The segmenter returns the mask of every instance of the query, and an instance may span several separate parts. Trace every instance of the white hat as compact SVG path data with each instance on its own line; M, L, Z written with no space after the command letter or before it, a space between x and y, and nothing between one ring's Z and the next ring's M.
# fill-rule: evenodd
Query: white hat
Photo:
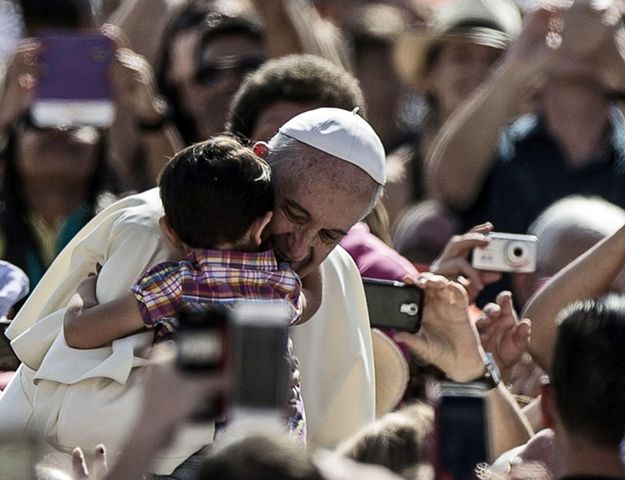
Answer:
M319 108L301 113L290 120L279 129L280 133L326 153L358 166L379 184L384 185L385 181L385 152L381 141L369 123L362 118L355 110L351 112L347 110L336 108Z
M395 65L400 76L407 84L419 89L423 87L423 78L426 74L427 58L432 48L448 38L464 38L473 43L499 49L505 49L521 30L521 14L516 4L511 0L447 0L438 5L432 13L431 21L426 29L406 31L396 43L394 55Z

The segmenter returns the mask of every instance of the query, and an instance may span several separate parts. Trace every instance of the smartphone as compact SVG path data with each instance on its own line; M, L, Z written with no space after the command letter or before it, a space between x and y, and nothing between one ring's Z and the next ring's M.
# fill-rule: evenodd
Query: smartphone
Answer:
M31 111L33 122L40 127L94 126L102 128L109 127L114 120L115 110L109 76L109 69L114 57L114 46L111 39L100 33L84 33L55 31L41 34L38 38L41 45L38 61L40 69L35 98Z
M472 256L472 265L476 268L481 270L506 272L530 273L536 271L537 255L537 237L532 235L527 235L492 232L488 236L490 243L486 247L480 248L474 248Z
M178 330L175 335L176 349L176 367L180 370L189 374L200 375L227 371L229 367L229 336L228 332L229 312L224 306L197 303L187 305L178 313ZM206 401L191 417L192 422L200 423L213 420L225 415L227 399L222 395Z
M423 290L417 286L395 281L383 280L368 278L363 278L363 282L369 314L370 326L381 329L390 329L415 333L419 330L421 325L424 296Z
M289 311L284 302L267 300L260 302L241 301L236 304L231 313L230 330L233 377L234 384L230 408L231 413L229 417L238 418L242 416L264 414L284 416L290 392L289 385L290 368L286 359L288 340Z
M440 395L435 408L435 453L434 457L435 479L440 480L463 480L476 479L476 467L488 461L489 457L489 444L486 402L486 386L476 383L461 384L450 382L442 382L440 388Z

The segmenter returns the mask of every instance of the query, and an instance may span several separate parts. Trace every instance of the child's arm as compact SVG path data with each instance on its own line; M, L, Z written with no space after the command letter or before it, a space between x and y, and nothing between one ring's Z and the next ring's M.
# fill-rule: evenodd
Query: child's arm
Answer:
M303 312L300 319L297 323L299 325L306 322L316 313L320 306L322 297L322 278L321 267L316 267L318 268L302 279Z
M67 345L73 348L84 349L100 347L108 344L117 339L128 335L145 327L135 296L131 293L115 300L99 305L95 296L95 289L97 276L92 276L81 283L69 302L64 317L64 334Z

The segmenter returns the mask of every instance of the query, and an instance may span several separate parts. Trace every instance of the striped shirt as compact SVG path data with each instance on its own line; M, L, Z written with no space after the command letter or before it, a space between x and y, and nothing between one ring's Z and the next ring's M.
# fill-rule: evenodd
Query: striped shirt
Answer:
M273 251L257 252L241 252L199 249L190 250L185 260L158 264L147 272L132 288L146 327L156 329L156 340L177 330L176 314L187 303L204 303L230 305L240 298L250 301L260 301L282 299L291 307L292 314L291 325L297 321L302 312L301 281L296 273L286 264L278 264Z

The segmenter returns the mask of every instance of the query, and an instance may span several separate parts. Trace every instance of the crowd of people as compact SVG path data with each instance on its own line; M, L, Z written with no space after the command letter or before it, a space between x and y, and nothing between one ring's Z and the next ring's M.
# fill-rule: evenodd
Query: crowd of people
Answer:
M621 103L625 89L625 6L619 2L467 0L0 0L0 369L0 479L304 479L625 478L625 276L625 122ZM111 51L102 79L113 118L42 116L47 87L62 88L107 55ZM363 278L380 280L422 296L418 331L375 328ZM473 250L493 247L497 231L536 241L535 267L478 269L471 261ZM63 78L50 78L54 37L76 42L59 57L77 54L87 41L96 42L78 70ZM66 91L61 99L84 100L77 91Z

